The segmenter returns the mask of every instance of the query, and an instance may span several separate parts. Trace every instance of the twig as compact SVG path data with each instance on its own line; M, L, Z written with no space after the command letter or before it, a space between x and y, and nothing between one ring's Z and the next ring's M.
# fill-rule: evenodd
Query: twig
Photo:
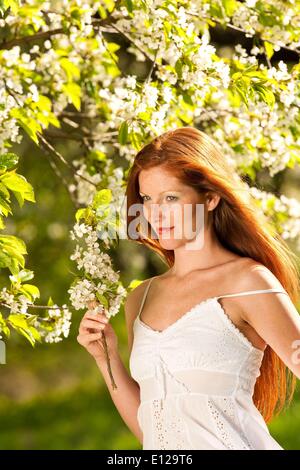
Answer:
M293 48L286 45L280 45L274 41L270 40L269 38L265 38L260 35L259 32L251 33L237 26L236 26L229 22L223 22L218 19L214 17L212 17L201 12L198 14L193 13L186 11L186 14L190 16L196 17L198 20L200 16L201 17L205 19L208 19L222 26L224 26L224 25L229 29L231 29L235 31L241 32L252 37L258 36L262 40L270 43L281 48L294 52L296 52L299 56L300 54L300 50L296 48L294 50Z
M44 309L65 309L62 307L57 307L53 306L41 305L27 304L28 309L29 308ZM3 302L0 302L0 305L8 308L12 308L10 306Z
M73 165L71 164L50 144L40 132L37 132L37 134L40 139L44 145L46 151L48 151L53 154L60 160L71 170L73 174L78 176L92 185L96 187L98 186L92 181L91 181L79 173L75 170Z
M104 331L102 331L102 342L104 346L104 350L106 358L107 364L107 369L111 380L112 386L113 389L117 389L117 386L114 380L113 374L112 373L110 360L108 352L108 348Z
M49 153L47 152L45 152L46 157L51 167L58 178L59 180L60 178L67 191L76 209L80 207L72 191L70 191L68 182L54 161L50 158L49 157Z

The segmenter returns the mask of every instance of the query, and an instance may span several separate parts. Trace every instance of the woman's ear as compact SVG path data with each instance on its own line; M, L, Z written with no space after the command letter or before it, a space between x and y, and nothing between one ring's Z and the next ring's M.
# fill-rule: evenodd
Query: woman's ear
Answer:
M206 198L207 210L210 211L214 210L215 208L218 204L220 200L220 196L216 193L210 192L208 192Z

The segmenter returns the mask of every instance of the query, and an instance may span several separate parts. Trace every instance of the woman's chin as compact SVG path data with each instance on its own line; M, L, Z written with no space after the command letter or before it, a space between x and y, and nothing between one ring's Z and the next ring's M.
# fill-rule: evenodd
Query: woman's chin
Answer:
M168 235L164 234L162 237L162 235L158 235L157 239L162 247L168 250L173 250L181 245L182 245L182 240L177 238L173 235L166 236Z

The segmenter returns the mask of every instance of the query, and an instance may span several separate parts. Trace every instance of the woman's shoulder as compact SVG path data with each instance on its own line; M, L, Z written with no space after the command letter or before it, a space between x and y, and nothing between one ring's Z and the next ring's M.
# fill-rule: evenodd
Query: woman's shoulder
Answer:
M254 290L261 289L278 288L282 289L283 287L279 280L269 268L261 262L258 261L252 258L248 257L245 263L241 265L238 275L239 287L243 290Z
M137 315L140 306L144 295L149 283L155 278L153 277L157 277L159 276L154 276L152 277L144 280L140 282L128 292L128 293L125 300L125 313L129 315L133 320Z
M273 288L279 289L283 288L280 282L269 268L261 262L247 256L243 257L241 256L240 261L236 257L236 262L230 263L224 267L224 269L220 270L213 279L218 285L220 292L235 293L253 290L257 290ZM242 297L240 297L235 300L241 299L242 302Z

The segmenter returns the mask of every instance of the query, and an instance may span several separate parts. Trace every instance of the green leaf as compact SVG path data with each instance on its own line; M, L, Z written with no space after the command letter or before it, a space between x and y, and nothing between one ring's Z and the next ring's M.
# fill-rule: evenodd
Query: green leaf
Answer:
M237 72L233 73L231 77L232 79L232 80L236 81L242 78L242 76L243 76L241 72Z
M116 43L112 42L106 42L106 46L108 50L112 53L113 53L118 50L120 49L120 45ZM116 56L115 56L116 58L118 57Z
M20 206L21 207L23 206L24 202L24 200L27 200L31 202L36 202L35 197L32 186L31 189L30 189L24 193L23 192L15 191L15 190L13 191L14 195Z
M19 271L19 265L18 261L14 258L9 257L9 262L7 266L10 271L13 275L17 275ZM24 263L20 266L24 267Z
M36 120L31 117L26 115L26 112L28 112L28 108L26 108L22 109L14 108L10 110L10 115L16 119L21 127L22 127L31 139L38 145L39 143L37 135L38 132L42 132L42 129L40 125Z
M30 342L33 347L35 346L35 340L29 329L30 328L29 325L27 330L25 329L16 327L15 329L21 334Z
M24 282L34 278L34 273L32 270L26 269L22 269L18 274L16 277L16 280L20 282ZM14 279L11 278L12 282ZM25 248L26 250L26 247Z
M108 302L106 298L103 294L98 293L100 292L95 292L97 293L95 294L100 303L106 308L110 307L109 306Z
M183 63L181 59L180 58L178 59L177 60L175 64L175 70L179 79L183 78L182 77L182 71Z
M6 200L7 199L10 203L10 194L8 190L4 184L0 181L0 192Z
M11 259L12 262L13 258L22 268L25 266L25 260L24 258L18 251L11 247L6 245L1 247L2 249L2 255L4 254L8 255Z
M34 339L38 341L41 341L41 336L38 330L34 327L30 325L28 329L28 330L31 334Z
M24 176L17 174L13 171L7 173L1 176L0 177L2 183L6 185L6 187L14 191L25 193L32 190L33 189L31 185L26 180Z
M31 184L27 182L24 176L19 174L15 173L15 170L10 171L0 176L0 182L13 192L21 208L25 200L32 202L36 202L33 188Z
M15 263L15 269L19 264L23 268L25 264L25 260L22 254L27 253L25 243L20 239L16 237L7 235L2 235L0 238L0 267L8 267L13 269L13 263Z
M6 268L11 266L12 262L12 260L10 256L2 251L1 249L0 252L0 268Z
M263 86L257 85L255 85L254 89L256 90L258 94L262 97L263 101L270 106L271 109L273 109L275 102L275 97L273 93L270 89Z
M5 199L4 200L1 194L0 196L0 213L5 216L6 216L7 218L8 214L12 214L12 211L10 206Z
M81 87L75 83L74 82L70 82L65 85L62 86L62 88L66 94L70 101L75 107L78 111L80 111L81 103Z
M7 318L7 322L11 324L14 328L20 328L27 329L28 327L28 326L25 314L10 314Z
M103 0L105 4L107 9L110 13L114 10L115 6L115 0Z
M13 153L8 153L0 155L0 169L6 169L6 170L10 169L18 163L18 161L19 157L15 154Z
M106 19L108 15L105 9L102 5L99 5L98 10L99 13L102 19Z
M127 289L131 290L134 289L143 282L143 280L135 279L131 281L127 288Z
M0 332L3 332L9 339L10 335L10 330L7 326L6 320L3 317L0 311Z
M96 192L93 198L92 207L96 209L97 208L100 206L104 205L108 205L111 202L112 198L112 193L111 189L100 189L102 190Z
M126 144L127 143L128 135L128 126L127 121L124 121L121 125L119 129L118 138L118 142L122 145Z
M75 218L77 222L82 218L84 218L86 214L86 208L81 208L77 210L75 214Z
M18 12L18 11L20 4L19 0L2 0L0 3L0 10L2 14L9 8L10 8L11 12L16 15Z
M23 284L19 291L23 293L31 300L34 301L35 299L40 297L40 292L37 286L29 284Z
M72 62L67 58L64 57L59 60L61 66L66 73L68 81L70 81L71 82L74 78L75 80L80 78L80 71L78 67Z
M25 337L30 342L32 346L35 346L35 341L41 341L41 337L40 334L36 328L31 325L28 324L26 317L24 314L10 314L8 318L7 319L7 323L9 323L14 329Z
M183 93L182 95L184 102L192 106L194 105L192 98L188 93Z
M266 53L269 59L271 59L272 55L274 54L274 50L273 45L269 42L268 41L264 41L264 45L265 47Z
M93 160L101 161L105 161L106 159L106 154L103 152L96 150L92 150L94 151L89 152L88 157L92 159Z
M132 13L133 11L133 4L132 0L125 0L125 5L129 13Z
M2 234L1 236L0 234L0 244L4 247L8 247L8 246L23 254L27 254L26 246L25 242L21 239L15 236L11 235Z
M139 133L133 131L133 132L130 133L130 138L132 146L138 151L140 150L141 146L141 134L137 134Z
M234 14L238 7L238 2L235 0L222 0L223 5L227 16L231 17Z
M149 121L151 116L149 112L141 112L138 114L138 118L144 121Z

